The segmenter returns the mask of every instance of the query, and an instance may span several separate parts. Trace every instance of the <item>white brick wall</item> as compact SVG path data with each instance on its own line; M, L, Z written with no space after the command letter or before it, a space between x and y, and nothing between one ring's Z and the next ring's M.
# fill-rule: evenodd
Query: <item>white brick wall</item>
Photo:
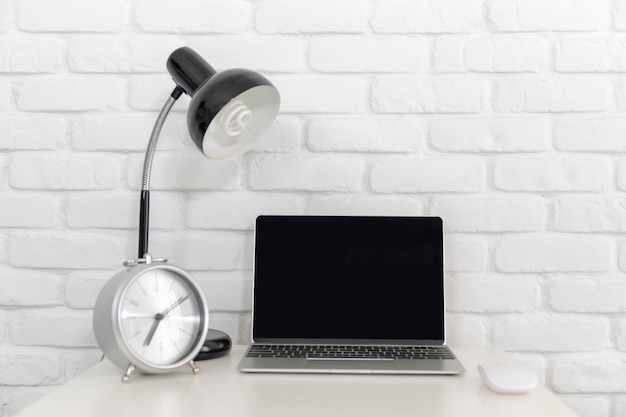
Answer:
M137 201L144 151L157 114L173 87L164 65L170 52L183 44L198 50L217 69L239 67L262 71L281 91L281 113L263 141L244 157L221 164L203 159L184 130L187 97L180 98L164 127L154 164L151 250L196 275L212 306L212 326L226 330L240 344L249 341L253 221L258 214L438 215L445 221L449 344L460 346L492 346L507 349L539 370L543 381L583 417L616 417L626 415L626 279L626 96L626 3L622 0L164 0L7 0L0 2L0 417L8 417L94 363L99 356L91 328L91 310L100 287L136 251Z

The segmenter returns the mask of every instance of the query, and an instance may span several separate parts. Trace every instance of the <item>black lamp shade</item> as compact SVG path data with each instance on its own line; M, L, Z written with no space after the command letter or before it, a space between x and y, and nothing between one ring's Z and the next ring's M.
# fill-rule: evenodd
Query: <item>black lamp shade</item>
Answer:
M180 48L172 53L168 60L167 67L177 85L192 97L187 114L188 129L193 140L200 150L210 159L227 159L237 157L252 148L270 126L278 113L280 98L278 91L264 76L253 71L242 69L232 69L218 73L196 53L188 48Z

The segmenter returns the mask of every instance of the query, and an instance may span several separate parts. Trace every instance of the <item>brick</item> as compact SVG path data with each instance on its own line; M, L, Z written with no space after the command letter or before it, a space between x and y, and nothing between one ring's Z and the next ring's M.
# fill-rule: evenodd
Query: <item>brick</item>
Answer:
M64 66L64 45L62 40L49 37L8 37L0 41L0 50L3 54L0 58L0 72L23 73L53 73L63 70Z
M32 115L26 116L0 116L0 130L4 133L0 139L0 148L10 148L16 150L59 150L65 145L67 132L67 124L64 116Z
M448 0L433 2L426 0L377 0L372 13L372 26L375 32L384 33L467 33L483 29L482 16L482 2L475 0L464 1Z
M526 277L522 278L511 278L507 276L496 276L490 275L488 279L463 277L448 279L446 283L446 306L448 310L456 312L472 312L479 313L496 312L507 313L531 311L539 307L541 299L541 287L539 279Z
M0 198L2 202L0 206L0 227L17 228L51 228L59 225L61 213L61 202L58 197L41 195L1 193Z
M445 246L444 250L445 256L445 270L449 272L482 272L486 271L488 263L488 250L484 241L476 239L470 239L451 237L447 237L445 241Z
M578 237L574 239L567 237L508 237L502 239L497 245L495 252L495 263L498 270L504 272L606 272L609 268L611 263L611 251L609 242L605 239Z
M366 96L367 85L365 81L354 77L336 76L331 77L323 76L276 76L271 80L281 94L281 113L354 113L367 111Z
M548 2L541 0L494 0L487 6L487 21L491 29L495 31L514 32L559 31L588 31L599 30L608 28L611 5L608 0L555 0Z
M10 348L3 348L3 353L0 357L0 369L4 369L0 376L0 384L11 386L36 385L49 385L61 383L63 379L63 373L61 367L61 355L59 351L54 349L39 349L19 347L20 348Z
M262 152L289 153L293 152L301 148L302 138L301 127L302 123L299 119L279 116L276 120L264 135L262 139L251 149L251 152Z
M623 376L626 372L626 364L621 357L616 357L610 354L600 358L598 355L586 355L575 358L556 360L553 366L552 381L552 385L554 390L561 393L626 393L626 382Z
M140 195L138 191L135 195L95 195L71 196L67 198L65 214L68 227L74 229L103 228L108 229L137 229L139 222L139 205ZM150 217L150 229L171 229L177 224L182 223L183 197L169 193L158 193L151 194Z
M86 348L80 349L68 349L63 352L62 356L62 360L65 370L65 376L68 381L79 375L83 372L95 365L101 360L102 353L100 349Z
M572 112L605 111L608 107L611 88L607 80L595 77L565 78L549 78L542 76L540 77L508 78L496 81L493 106L496 111L503 112Z
M242 265L244 254L244 239L239 234L222 232L204 233L199 236L192 233L178 233L174 235L170 233L153 233L151 237L151 253L156 257L165 257L173 264L186 270L195 271L224 271L244 269Z
M10 167L10 184L16 189L71 190L104 190L117 188L121 182L121 158L104 155L46 154L40 153L35 154L29 153L23 153L15 156Z
M526 232L543 230L545 226L545 203L542 198L534 197L502 198L444 198L435 199L430 208L430 212L443 218L446 231L451 232Z
M519 118L505 117L487 117L473 118L453 117L447 118L433 119L430 123L430 136L432 144L440 151L449 152L533 152L546 150L550 149L551 135L551 129L549 120L543 117L523 117Z
M239 160L219 161L211 161L199 152L186 152L184 153L157 153L153 165L150 186L150 190L166 190L171 191L194 190L235 190L240 188L241 164ZM131 188L137 190L141 189L144 160L144 156L132 158L128 175L128 182Z
M607 278L603 278L587 279L583 278L573 279L567 279L563 278L555 279L550 288L550 300L552 308L557 311L568 312L593 313L620 313L626 311L626 301L623 296L626 290L626 283L617 277Z
M77 347L96 346L92 328L92 315L90 311L76 311L64 309L47 309L39 311L23 313L13 320L10 327L11 341L14 345L29 346L58 346ZM64 322L62 326L58 325L60 321Z
M375 215L412 216L419 215L424 213L423 205L420 201L407 197L383 196L339 195L341 196L315 196L310 198L306 212L307 214L318 215Z
M251 311L253 298L252 293L253 288L251 271L238 271L234 272L224 272L202 273L194 274L194 278L198 283L206 296L211 313L216 311L225 312L232 312ZM211 327L215 325L212 322Z
M318 152L415 152L425 147L425 126L420 120L410 117L373 117L332 118L324 118L314 119L309 123L307 131L307 146L310 150Z
M615 88L617 100L617 105L618 109L622 110L626 109L626 81L622 80L620 81L622 82L618 82Z
M485 185L485 166L481 161L464 159L421 159L417 160L411 159L389 159L377 162L373 167L371 175L371 187L375 192L384 193L418 193L441 192L479 192L483 190Z
M445 37L436 39L434 49L434 67L439 72L477 72L498 73L539 72L544 71L548 68L549 44L546 40L536 37L515 38L511 37Z
M626 128L626 121L621 118L607 118L573 119L567 118L558 120L555 125L554 135L555 137L555 145L559 150L581 152L622 152L626 151L626 145L623 140L622 135Z
M134 17L137 24L145 32L178 33L185 34L192 33L238 33L247 30L254 6L243 0L219 0L208 2L200 0L142 0L135 2L135 10Z
M297 2L286 0L267 0L259 4L255 19L255 29L262 34L269 34L286 33L291 34L314 33L360 33L364 31L367 20L367 8L364 3L356 0L343 0L339 2L330 0L301 0Z
M15 233L9 237L9 246L8 257L10 266L16 267L39 268L86 269L107 269L119 265L120 260L126 259L124 255L125 249L123 242L107 235L66 233L56 232L58 233Z
M264 37L222 36L218 38L202 38L191 41L188 45L195 50L217 69L222 70L233 68L245 68L261 72L305 72L307 68L306 56L307 48L307 42L301 39L292 38Z
M132 73L165 73L167 58L176 48L180 47L180 42L174 39L163 37L134 36L129 38L111 37L80 37L71 41L68 47L68 64L71 71L79 73L109 73L113 72Z
M626 71L626 60L622 52L626 46L626 38L622 37L618 37L604 37L564 39L557 42L555 51L556 55L555 69L560 72L622 72Z
M618 2L615 9L614 18L614 22L616 30L622 31L626 31L626 4Z
M249 185L252 190L315 191L336 191L347 192L356 191L360 189L364 171L364 164L359 160L352 158L343 158L335 157L331 158L309 157L268 156L255 158L249 168Z
M6 391L9 393L9 403L7 406L8 415L13 415L17 413L33 403L54 391L57 387L53 385L44 385L40 386L15 386L7 387Z
M135 75L130 78L128 82L128 103L130 108L134 110L159 112L169 98L171 93L176 86L170 77L166 75ZM172 113L179 111L186 111L190 98L184 93L178 100L172 109ZM153 117L155 121L159 113L155 113Z
M186 225L194 229L221 229L244 230L253 230L256 217L263 214L285 215L302 213L303 203L299 197L293 196L242 194L214 194L210 195L195 193L189 197L187 202Z
M619 247L618 258L619 265L621 270L625 271L626 269L626 241L620 241Z
M310 43L309 60L312 69L323 72L406 72L426 72L430 70L429 65L430 46L427 40L419 38L410 39L392 37L394 38L329 38L315 39Z
M482 320L477 316L471 317L463 315L451 314L446 315L446 344L450 346L461 347L481 347L485 346L486 335L485 326Z
M7 233L3 233L0 237L0 248L2 248L2 250L0 250L0 262L4 265L8 265L8 243L9 239Z
M14 107L13 101L13 89L12 85L8 79L0 79L0 110L6 109Z
M496 321L494 329L494 345L506 350L519 351L550 352L581 352L600 351L609 344L609 322L601 318L546 316L537 314L500 319Z
M210 323L211 328L221 329L232 337L233 344L249 344L250 340L251 330L243 331L243 317L245 316L249 317L250 313L217 312L211 314L210 319L211 325ZM245 335L245 339L241 339L243 335Z
M66 276L64 288L65 290L65 303L69 308L76 309L93 309L97 297L101 289L107 280L114 275L114 271L103 271L95 273L82 271L79 273L71 273ZM120 261L119 266L123 266Z
M56 276L51 274L19 273L12 271L6 271L1 273L0 286L0 305L5 306L44 306L57 305L62 302L61 294L62 290L60 283Z
M9 72L11 64L11 52L9 44L7 40L0 40L0 72Z
M618 161L617 168L617 188L621 190L622 190L626 189L626 161Z
M4 2L0 4L0 31L4 31L8 29L12 26L14 20L15 12L15 7L12 3L8 2Z
M251 317L251 313L244 313L239 315L239 326L238 330L239 330L238 334L239 338L241 344L249 344L251 341L252 330Z
M626 232L626 213L624 213L624 207L626 204L626 200L611 198L559 198L554 205L555 214L554 219L554 230L566 232L596 232L603 233Z
M145 153L157 116L152 114L136 113L127 114L123 113L115 113L102 115L85 115L76 118L71 128L72 147L77 150L86 151L124 151ZM170 113L160 133L156 157L158 161L161 150L172 149L178 150L192 148L191 140L188 136L184 114Z
M123 30L128 22L126 3L121 0L114 0L103 2L95 0L84 1L80 0L63 0L52 3L44 0L24 0L19 3L17 23L20 30L32 32L111 32Z
M485 80L461 78L389 77L380 77L372 83L371 104L374 111L380 113L478 113L484 109L489 87Z
M585 396L580 397L567 395L558 397L579 416L588 417L610 417L610 402L609 398L596 398L596 396L589 397ZM617 415L621 415L619 412Z
M494 183L496 188L500 190L511 191L573 192L601 192L607 189L609 181L609 166L606 160L599 158L503 158L495 161L494 174Z
M619 320L617 324L617 348L621 351L626 351L626 320Z
M17 102L19 109L29 111L80 111L99 110L106 111L120 109L124 95L123 80L101 77L50 75L52 76L38 76L24 80L19 87L18 98Z

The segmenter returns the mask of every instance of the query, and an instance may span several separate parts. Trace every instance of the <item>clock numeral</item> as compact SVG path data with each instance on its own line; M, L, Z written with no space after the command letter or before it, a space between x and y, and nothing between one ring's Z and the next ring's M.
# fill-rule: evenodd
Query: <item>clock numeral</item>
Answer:
M137 300L133 299L130 299L129 297L128 302L131 304L137 307L141 305L140 304Z

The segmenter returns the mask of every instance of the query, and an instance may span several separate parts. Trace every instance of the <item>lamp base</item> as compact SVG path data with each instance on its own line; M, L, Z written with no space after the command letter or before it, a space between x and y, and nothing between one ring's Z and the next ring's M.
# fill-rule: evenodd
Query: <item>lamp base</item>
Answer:
M209 329L204 343L200 351L197 355L194 360L199 361L219 358L226 355L230 352L232 345L232 341L229 335L221 331L213 329Z

